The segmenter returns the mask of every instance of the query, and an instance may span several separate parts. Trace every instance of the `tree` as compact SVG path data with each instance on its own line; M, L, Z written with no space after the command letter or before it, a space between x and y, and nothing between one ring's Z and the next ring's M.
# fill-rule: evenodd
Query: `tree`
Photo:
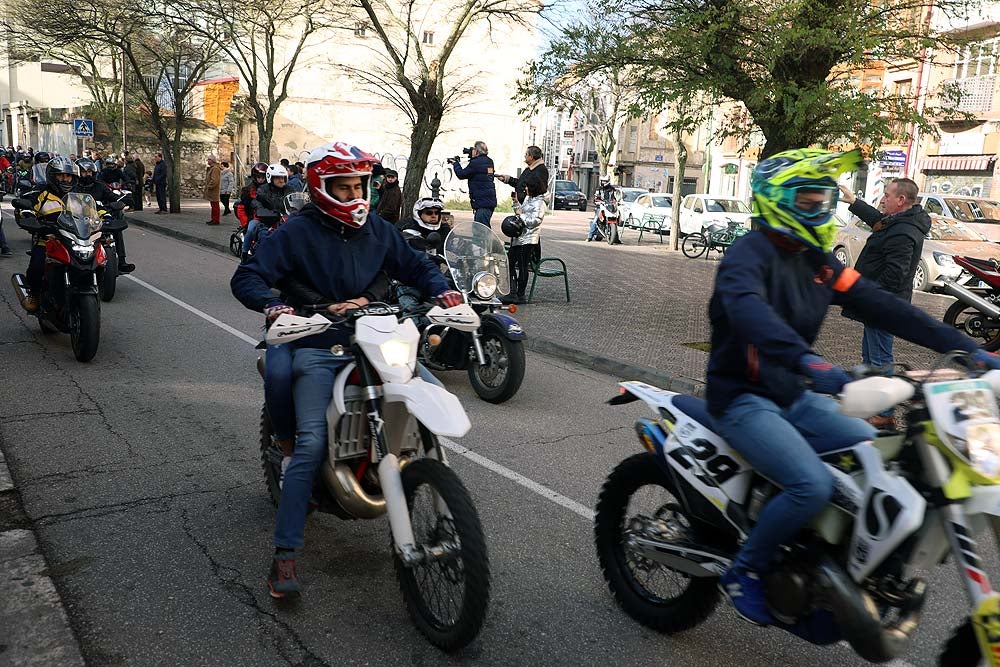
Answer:
M538 60L538 67L550 81L572 72L579 77L624 66L636 79L640 95L647 106L657 107L702 94L709 100L730 100L742 104L766 139L762 157L794 147L845 141L877 147L886 138L900 135L909 125L933 132L932 118L959 116L955 91L943 91L936 103L918 111L915 102L922 91L862 90L851 78L891 63L915 61L917 67L956 44L955 37L932 33L929 12L961 12L975 0L895 0L889 3L866 0L778 0L593 0L594 12L619 25L612 38L598 26L582 24L566 26ZM716 136L737 136L748 142L753 127L723 123ZM713 109L708 103L693 112L703 120Z
M398 3L387 0L355 0L358 25L365 30L372 30L377 38L375 62L365 69L341 62L340 66L371 92L392 104L404 114L410 125L410 151L403 186L404 211L417 199L430 152L446 113L458 107L462 98L471 92L475 73L452 71L451 58L471 27L478 24L492 25L495 20L515 24L526 24L542 9L543 3L531 0L452 0L429 6L416 0L408 0ZM425 27L431 32L434 45L424 44ZM436 40L444 32L443 42Z
M258 138L258 160L270 163L270 149L277 113L288 96L288 84L300 61L300 57L307 42L323 26L327 11L323 3L288 3L270 0L180 0L165 7L173 20L204 40L210 42L236 66L247 92L247 102L256 122Z

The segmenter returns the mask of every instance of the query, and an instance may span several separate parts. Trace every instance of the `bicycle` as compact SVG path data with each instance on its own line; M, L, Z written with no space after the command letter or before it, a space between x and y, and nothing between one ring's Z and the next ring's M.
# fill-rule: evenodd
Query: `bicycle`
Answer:
M715 250L725 254L726 250L740 237L748 233L749 229L734 221L729 221L727 226L716 224L710 225L701 232L688 235L683 241L681 249L684 255L689 258L697 258L704 254L707 258L709 252Z

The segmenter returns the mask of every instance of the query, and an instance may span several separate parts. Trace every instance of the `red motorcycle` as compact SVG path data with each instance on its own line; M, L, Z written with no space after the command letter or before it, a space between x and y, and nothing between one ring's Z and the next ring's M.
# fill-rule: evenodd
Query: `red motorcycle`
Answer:
M944 323L954 326L973 338L982 341L983 348L990 351L997 351L1000 347L1000 261L994 258L980 259L955 255L953 260L972 276L963 285L950 281L944 281L942 291L956 298L956 302L949 307L943 318Z

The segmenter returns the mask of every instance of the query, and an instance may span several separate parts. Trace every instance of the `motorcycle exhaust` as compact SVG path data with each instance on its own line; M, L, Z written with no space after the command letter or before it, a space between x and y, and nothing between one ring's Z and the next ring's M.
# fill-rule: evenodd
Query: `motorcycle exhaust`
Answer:
M14 289L15 294L23 309L28 296L28 290L24 274L15 273L11 277L11 283Z
M828 605L844 638L859 656L873 663L887 662L894 659L906 649L911 634L918 624L924 599L925 585L919 579L913 592L915 600L905 609L901 609L898 618L888 625L884 625L877 606L868 593L858 588L845 572L829 558L825 558L817 567L820 588L824 591Z
M672 543L637 535L630 535L624 545L643 557L666 566L671 569L695 577L706 578L722 576L731 566L731 558L727 555L710 551L706 547L680 543Z
M966 288L953 281L944 280L942 288L943 292L956 298L960 301L975 308L984 314L991 318L996 319L1000 318L1000 307L993 304Z
M387 509L386 502L383 497L370 495L365 491L349 466L342 463L332 465L328 462L322 469L324 481L329 489L333 491L334 496L341 507L354 517L361 519L372 519L384 515Z

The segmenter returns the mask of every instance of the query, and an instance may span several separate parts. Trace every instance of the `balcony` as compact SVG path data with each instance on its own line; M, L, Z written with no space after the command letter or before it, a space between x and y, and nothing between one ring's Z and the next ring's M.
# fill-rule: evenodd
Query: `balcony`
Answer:
M992 110L994 96L996 89L996 75L992 74L961 79L953 79L942 83L942 88L957 89L961 96L957 109L964 112L975 113L988 112Z

